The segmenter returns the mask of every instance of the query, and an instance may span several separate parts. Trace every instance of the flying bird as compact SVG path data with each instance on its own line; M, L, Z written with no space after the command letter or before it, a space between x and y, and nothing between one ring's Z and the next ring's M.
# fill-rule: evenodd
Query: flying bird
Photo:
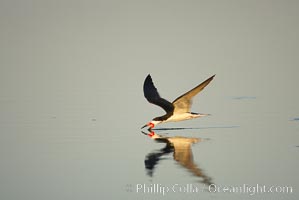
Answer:
M190 108L192 104L192 98L205 88L213 79L215 75L212 76L194 88L182 95L175 99L172 103L165 99L161 98L156 88L153 83L150 73L144 81L143 90L145 98L151 103L161 107L161 108L165 110L166 114L162 116L156 117L142 127L142 128L147 127L150 129L154 128L157 124L169 122L174 122L186 120L200 117L209 115L210 114L205 114L190 112Z

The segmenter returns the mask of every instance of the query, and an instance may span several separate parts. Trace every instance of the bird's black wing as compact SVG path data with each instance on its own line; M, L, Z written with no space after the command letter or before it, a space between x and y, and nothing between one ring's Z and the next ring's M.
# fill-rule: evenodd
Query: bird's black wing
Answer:
M163 108L166 112L167 113L173 112L174 108L174 106L168 101L160 97L160 96L152 81L150 74L146 77L146 78L144 82L143 89L145 98L151 103L152 103Z
M145 159L144 161L145 167L147 171L147 174L151 177L153 177L154 172L155 168L159 163L160 160L164 160L163 156L167 155L168 154L173 152L174 150L174 149L171 145L167 144L166 146L158 151L153 152L148 154Z

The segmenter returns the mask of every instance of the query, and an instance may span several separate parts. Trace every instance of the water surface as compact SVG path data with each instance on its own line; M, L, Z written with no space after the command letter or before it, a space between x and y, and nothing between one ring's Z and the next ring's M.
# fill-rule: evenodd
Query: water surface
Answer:
M1 44L0 57L0 154L1 162L0 199L54 199L58 200L95 199L273 199L298 199L299 140L298 71L299 36L298 15L298 2L272 1L173 1L152 2L112 1L83 2L53 1L2 1L0 7ZM212 114L208 117L182 122L157 125L155 132L163 137L184 139L183 148L159 143L141 133L140 127L153 118L163 114L163 110L147 102L143 96L142 83L149 72L162 97L172 100L214 74L215 78L194 101L192 111ZM277 190L269 192L270 188ZM185 143L191 140L192 144Z

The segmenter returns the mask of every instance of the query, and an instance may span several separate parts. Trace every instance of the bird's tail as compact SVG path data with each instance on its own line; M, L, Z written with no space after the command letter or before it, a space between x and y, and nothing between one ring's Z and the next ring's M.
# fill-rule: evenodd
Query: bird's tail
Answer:
M199 117L208 116L212 114L207 114L199 113L191 112L191 114L197 117Z

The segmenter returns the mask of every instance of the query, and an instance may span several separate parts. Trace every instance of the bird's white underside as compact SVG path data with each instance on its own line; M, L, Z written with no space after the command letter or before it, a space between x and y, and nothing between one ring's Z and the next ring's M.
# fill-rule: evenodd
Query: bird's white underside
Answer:
M173 122L187 120L189 119L201 117L201 115L188 113L183 113L179 114L175 114L168 118L165 122Z
M163 121L152 121L152 123L156 125L156 124L168 122L175 122L180 121L187 120L200 117L209 115L207 114L201 114L197 113L199 114L185 113L181 113L179 114L175 114L168 118L167 120Z

